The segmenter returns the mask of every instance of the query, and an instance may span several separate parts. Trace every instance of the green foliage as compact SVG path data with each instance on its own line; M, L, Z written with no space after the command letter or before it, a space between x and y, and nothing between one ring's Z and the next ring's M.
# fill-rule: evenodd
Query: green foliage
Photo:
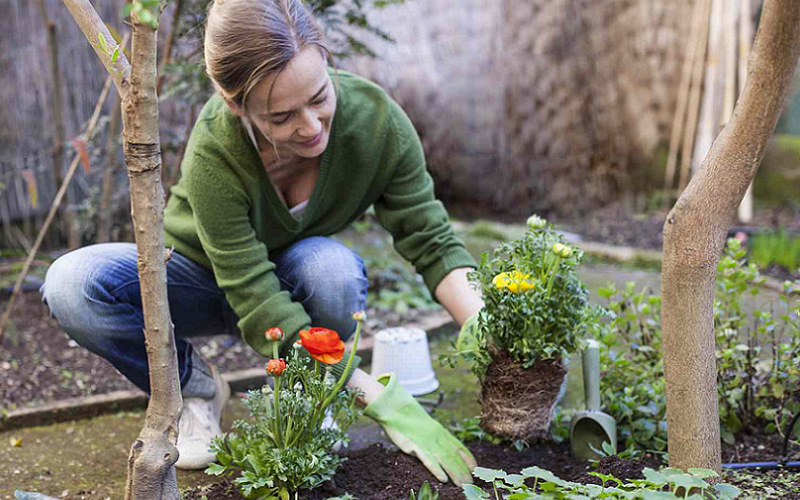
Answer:
M416 495L413 489L410 491L409 498L411 500L438 500L439 496L437 491L431 488L430 484L426 480Z
M718 265L714 309L720 421L722 438L729 443L734 443L735 434L748 426L764 427L769 432L775 432L784 427L793 414L800 410L800 406L791 391L800 385L800 367L795 361L800 358L800 305L795 294L800 290L800 283L785 282L783 292L779 296L781 314L776 319L773 312L754 310L748 313L744 301L757 295L762 279L755 265L745 260L745 251L738 240L730 239ZM617 419L619 440L627 447L636 446L651 452L665 452L667 443L666 409L661 340L661 298L645 289L637 291L634 283L628 283L621 292L612 286L599 289L599 295L609 301L607 308L613 315L612 320L592 332L603 345L601 352L601 399L605 405L605 411Z
M332 450L337 441L348 442L346 430L361 415L355 406L357 392L353 390L340 390L327 408L338 427L321 428L321 424L324 417L323 404L335 384L327 372L319 369L311 359L295 352L281 377L279 404L280 411L276 414L273 390L268 385L257 391L249 391L245 403L250 413L251 421L237 420L233 425L233 432L214 439L211 448L219 463L211 465L205 472L214 475L232 474L240 470L240 477L234 480L246 498L264 500L288 498L288 492L314 488L332 477L344 459Z
M132 0L123 10L123 17L127 17L130 15L134 15L144 24L148 25L154 29L158 29L159 25L160 5L163 0Z
M504 243L490 255L484 251L477 269L468 275L471 282L481 292L485 305L478 315L478 326L475 336L476 345L458 351L452 356L444 358L452 363L456 357L463 356L472 362L472 370L481 379L491 360L492 349L506 350L523 368L530 368L537 359L549 359L570 354L576 350L585 330L598 322L602 309L588 305L588 291L575 274L584 252L567 246L564 237L540 219L542 225L530 229L518 239Z
M789 270L794 270L800 267L800 237L792 236L784 230L772 233L760 233L755 235L752 239L752 246L750 252L750 260L762 269L767 268L773 265L777 265Z
M637 292L634 283L628 283L623 291L619 291L613 286L602 288L597 293L608 300L607 310L611 313L611 322L593 333L602 346L600 354L601 377L601 400L604 404L606 412L617 420L618 440L628 448L638 446L652 452L665 452L667 444L666 403L661 342L661 298L652 294L646 289Z
M661 500L684 498L695 500L732 500L740 495L739 489L734 486L722 483L711 486L705 479L718 476L715 472L707 469L689 469L687 473L678 469L665 468L658 471L648 468L644 469L645 480L623 480L610 475L590 473L602 480L603 485L588 485L562 480L551 472L534 466L522 470L520 474L509 474L503 471L478 467L472 472L475 477L492 485L492 493L488 493L476 485L462 485L467 500L483 500L507 498L516 500L533 499L586 500L590 498Z
M636 459L641 453L636 447L630 447L620 452L608 441L604 441L601 446L600 450L589 444L590 448L599 456L603 458L614 456L624 459ZM592 464L596 466L599 464L599 460L589 460Z
M488 433L480 427L481 418L477 416L475 417L469 417L448 425L448 430L460 441L464 443L475 441L487 441L494 444L498 444L504 442L504 438Z

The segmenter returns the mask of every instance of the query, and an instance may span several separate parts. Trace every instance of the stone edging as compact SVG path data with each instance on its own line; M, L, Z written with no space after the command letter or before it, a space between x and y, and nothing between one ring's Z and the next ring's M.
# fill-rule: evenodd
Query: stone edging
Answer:
M0 421L0 432L9 430L50 424L91 417L112 412L138 410L146 408L148 399L144 391L136 390L115 391L110 393L83 397L71 398L32 408L23 408L10 411ZM240 392L261 386L267 381L263 368L252 368L223 374L223 378L230 384L232 392ZM452 318L444 311L437 312L424 316L406 326L419 328L431 332L452 322ZM363 363L369 363L372 355L373 338L369 337L359 344L357 352Z

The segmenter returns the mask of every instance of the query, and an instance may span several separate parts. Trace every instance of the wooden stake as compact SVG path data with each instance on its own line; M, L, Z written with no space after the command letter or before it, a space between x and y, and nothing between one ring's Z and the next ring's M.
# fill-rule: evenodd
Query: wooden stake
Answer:
M662 209L666 209L668 205L672 203L672 193L676 170L679 146L686 118L687 104L692 78L692 70L698 49L697 40L702 29L702 17L703 1L697 0L693 7L692 26L683 63L682 76L678 92L676 110L674 115L670 140L664 186L664 193L662 203Z
M737 96L736 92L737 84L737 48L738 44L737 27L737 19L739 15L739 5L741 0L727 0L727 6L726 17L724 27L725 53L725 66L723 110L721 124L724 125L731 119ZM751 0L743 0L748 3Z
M703 71L705 67L705 63L711 12L711 0L697 0L703 2L702 27L698 40L697 58L695 58L692 79L692 88L689 100L688 118L683 140L681 160L681 168L678 186L678 193L682 192L688 182L698 117L701 93L703 82Z
M743 0L739 20L739 53L738 82L740 96L746 82L748 73L748 62L753 41L753 26L750 0ZM747 190L737 213L740 222L747 223L751 221L753 216L753 185L751 183Z

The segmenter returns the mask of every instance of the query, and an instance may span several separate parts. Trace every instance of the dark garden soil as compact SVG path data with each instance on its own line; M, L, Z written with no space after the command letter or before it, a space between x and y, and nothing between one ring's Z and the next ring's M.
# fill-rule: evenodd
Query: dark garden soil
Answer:
M408 499L411 488L417 491L426 480L438 491L440 500L464 500L464 495L461 488L450 483L440 484L417 459L377 444L351 453L333 479L314 490L301 493L300 498L304 500L321 500L347 493L361 500L391 500ZM573 459L566 443L558 444L550 442L536 444L521 451L505 446L482 442L467 444L480 466L516 473L527 467L535 465L550 470L562 479L599 484L599 479L587 473L595 471L620 477L641 478L643 467L658 467L658 460L653 458L649 461L633 461L612 457L601 460L596 469L590 463ZM206 489L195 489L184 496L184 500L238 500L243 498L234 484L227 479Z
M313 491L305 491L300 494L302 500L321 500L343 495L347 493L361 500L393 500L408 499L411 488L417 491L426 480L438 491L440 500L464 500L462 489L450 483L440 484L417 459L375 443L370 447L350 452L334 478ZM643 469L647 467L658 469L662 465L660 457L648 455L642 459L626 459L615 456L602 458L596 465L572 458L567 443L539 442L521 451L504 445L497 445L482 441L467 444L481 467L504 470L509 473L517 473L527 467L535 465L549 470L562 479L588 484L600 484L600 480L590 473L610 474L619 479L643 479ZM753 473L725 473L725 482L739 486L745 493L744 498L754 498L800 500L800 491L793 475L787 475L786 469ZM776 435L756 433L739 435L737 446L723 445L723 462L778 461L782 440ZM240 500L244 498L230 479L224 479L210 487L196 488L186 493L183 500ZM476 484L489 491L489 485L476 480ZM759 496L761 491L770 491L772 496Z
M114 391L136 389L110 363L79 346L62 331L55 320L49 316L49 311L37 291L18 294L9 328L0 340L0 411L34 406L75 397L110 393ZM218 367L223 373L263 366L265 360L248 347L239 337L228 335L193 338L192 342L205 358ZM392 313L378 314L368 309L368 321L365 334L402 323L400 315ZM0 309L5 310L7 297L0 304Z

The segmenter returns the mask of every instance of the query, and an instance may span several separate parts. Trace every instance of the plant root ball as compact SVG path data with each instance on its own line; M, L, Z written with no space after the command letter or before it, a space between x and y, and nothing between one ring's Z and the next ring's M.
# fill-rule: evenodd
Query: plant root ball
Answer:
M525 370L504 351L492 350L493 360L486 371L481 391L481 402L482 406L481 427L489 433L509 438L530 441L543 440L549 438L549 429L556 406L566 387L567 371L566 362L562 357L546 360L537 360L531 368Z

